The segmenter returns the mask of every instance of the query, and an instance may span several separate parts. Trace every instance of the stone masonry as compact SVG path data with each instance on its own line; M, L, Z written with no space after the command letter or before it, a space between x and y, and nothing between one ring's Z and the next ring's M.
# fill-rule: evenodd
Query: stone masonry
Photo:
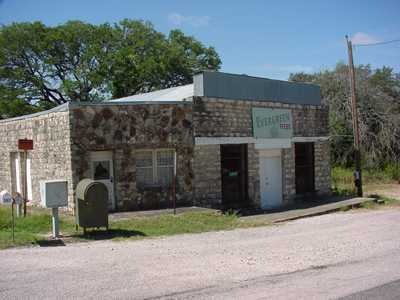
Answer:
M28 153L28 157L31 161L32 197L31 202L36 203L40 201L40 196L39 181L44 180L63 179L69 182L68 188L69 200L71 202L73 198L70 140L69 111L62 111L42 113L28 118L21 118L5 120L0 121L0 153L1 157L0 162L0 190L6 189L11 192L16 192L15 180L10 180L12 177L12 170L15 166L10 156L18 152L18 148L17 143L18 139L32 139L34 149ZM21 185L22 191L24 190L23 183L21 180ZM23 165L22 170L26 169Z
M235 100L201 97L193 97L193 113L194 133L195 137L252 137L252 107L279 108L290 109L292 112L294 137L323 137L328 136L328 108L324 106L290 104L262 101ZM319 141L315 143L315 189L320 194L330 194L329 141ZM283 204L292 203L296 195L295 182L295 176L294 143L291 148L282 150ZM260 205L259 177L259 155L253 144L248 144L248 192L250 204L256 207ZM204 172L199 168L195 168L195 178L200 176L202 181L206 182L216 180L216 175L212 172ZM196 190L195 199L205 199L209 193L216 196L220 191L216 185L214 190ZM208 156L202 149L202 160L212 160L220 156L219 147L213 146L213 151L208 151ZM221 199L211 199L212 203L220 203ZM199 146L194 146L196 154Z
M78 105L71 108L72 167L75 186L81 179L90 177L90 152L95 151L112 151L114 164L115 194L117 205L117 210L135 210L161 208L171 206L171 189L152 188L138 189L136 183L135 150L165 148L177 150L177 205L187 205L192 203L193 179L193 144L192 115L191 104L182 104L174 104L122 105L116 104Z
M157 188L139 188L136 183L136 151L147 149L175 149L177 154L177 204L220 207L222 194L220 145L195 145L195 137L252 137L252 128L251 107L285 108L292 110L294 137L328 137L328 110L325 106L300 105L261 101L250 101L200 97L194 97L190 100L172 104L102 103L91 104L77 103L65 105L63 109L45 112L26 117L0 121L0 190L16 191L11 172L13 161L10 156L17 152L17 140L23 138L34 139L34 150L30 152L32 185L32 201L36 202L40 200L39 189L39 180L64 179L68 180L69 208L74 209L74 188L81 179L91 177L90 157L93 151L111 151L114 167L114 186L117 210L137 210L170 207L172 194L170 189ZM314 141L315 157L315 188L318 193L326 194L330 192L329 143L326 139ZM259 153L254 143L248 143L248 189L249 205L259 208L260 202ZM283 204L291 203L295 197L295 173L294 144L291 148L282 150Z

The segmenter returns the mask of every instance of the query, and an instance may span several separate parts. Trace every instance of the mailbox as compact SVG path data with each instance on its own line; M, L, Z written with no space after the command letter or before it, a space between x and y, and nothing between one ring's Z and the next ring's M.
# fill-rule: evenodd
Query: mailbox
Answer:
M12 196L11 195L8 191L4 190L0 192L0 204L9 205L11 205L13 200Z
M78 184L76 190L76 225L83 227L85 234L86 228L101 227L105 227L108 231L108 190L105 184L88 179L82 179Z

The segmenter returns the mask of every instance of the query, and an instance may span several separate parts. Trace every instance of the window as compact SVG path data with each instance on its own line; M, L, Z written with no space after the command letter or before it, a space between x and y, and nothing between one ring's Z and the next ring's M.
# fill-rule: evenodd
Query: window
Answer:
M136 151L136 179L138 187L150 186L154 186L169 187L172 183L174 172L174 158L175 154L174 150L166 149L159 149L155 150L142 150Z

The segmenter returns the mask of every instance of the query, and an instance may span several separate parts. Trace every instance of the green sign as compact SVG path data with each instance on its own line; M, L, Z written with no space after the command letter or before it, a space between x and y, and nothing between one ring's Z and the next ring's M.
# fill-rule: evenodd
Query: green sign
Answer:
M252 114L253 136L256 138L291 138L293 133L292 118L291 110L285 109L259 108L254 107L256 108L252 108Z

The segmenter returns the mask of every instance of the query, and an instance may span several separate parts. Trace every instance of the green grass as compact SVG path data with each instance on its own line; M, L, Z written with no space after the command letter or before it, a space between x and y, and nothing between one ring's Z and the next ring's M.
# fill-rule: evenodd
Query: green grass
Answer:
M331 174L332 182L332 189L336 194L346 196L355 195L354 180L353 174L354 170L353 169L345 168L337 166L332 168ZM387 184L395 182L398 178L398 172L397 167L391 165L379 170L375 169L371 170L362 170L363 185L367 186L377 184Z
M63 236L63 240L67 242L75 242L91 240L111 239L115 240L138 239L187 233L197 233L210 231L227 230L233 229L269 225L264 221L244 221L235 214L231 213L224 214L212 211L208 212L188 212L176 215L165 215L146 217L138 217L110 222L110 231L100 230L89 230L87 235L82 235L82 230L76 233L73 217L67 215L61 214L60 218L60 231ZM35 245L46 242L51 234L51 217L48 210L41 209L29 210L30 212L26 218L20 218L16 219L15 243L12 242L11 227L11 211L9 207L0 207L0 249L16 246L25 245Z
M51 229L51 216L46 210L31 210L26 218L15 218L15 243L12 242L12 227L11 206L2 206L0 209L0 248L7 248L13 246L35 244L39 241L44 239L48 235L50 235ZM72 232L74 226L73 226L71 217L63 217L60 221L60 230L63 232Z

